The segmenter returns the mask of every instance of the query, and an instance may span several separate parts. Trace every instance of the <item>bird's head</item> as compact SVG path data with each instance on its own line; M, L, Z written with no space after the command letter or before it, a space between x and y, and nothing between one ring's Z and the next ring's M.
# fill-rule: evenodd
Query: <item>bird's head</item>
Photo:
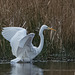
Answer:
M41 30L40 28L39 35L41 35L42 34L44 30L52 30L57 31L55 29L51 28L46 25L42 25Z
M48 30L52 30L57 31L55 29L51 28L46 25L43 25L42 28L43 30L47 29Z

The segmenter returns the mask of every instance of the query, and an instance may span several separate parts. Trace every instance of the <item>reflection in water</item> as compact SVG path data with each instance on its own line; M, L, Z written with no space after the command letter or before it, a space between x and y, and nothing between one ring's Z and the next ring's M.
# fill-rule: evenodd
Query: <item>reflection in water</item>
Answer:
M75 62L36 62L32 64L28 63L18 63L14 64L6 63L1 63L0 66L0 75L75 75ZM38 68L39 67L40 67L43 69ZM38 67L35 66L36 64Z
M32 64L28 63L18 63L14 64L11 64L12 68L11 71L11 75L43 75L43 73L42 69L41 69L37 67Z

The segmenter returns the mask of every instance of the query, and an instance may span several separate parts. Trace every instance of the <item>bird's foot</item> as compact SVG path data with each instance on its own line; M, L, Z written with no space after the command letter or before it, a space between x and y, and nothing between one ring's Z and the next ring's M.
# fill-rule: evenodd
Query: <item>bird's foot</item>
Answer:
M33 63L31 62L33 61L28 58L20 59L22 58L16 58L12 60L11 59L11 63Z
M16 58L12 60L11 59L11 63L17 63L21 61L21 59L20 58Z

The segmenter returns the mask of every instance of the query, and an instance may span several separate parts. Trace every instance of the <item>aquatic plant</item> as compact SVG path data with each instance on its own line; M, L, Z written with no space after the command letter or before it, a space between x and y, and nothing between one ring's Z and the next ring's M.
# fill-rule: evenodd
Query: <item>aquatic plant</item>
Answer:
M31 1L29 0L0 0L0 31L1 33L1 31L3 27L14 26L22 27L25 22L24 28L27 28L28 32L28 33L33 32L37 34L42 24L45 24L51 27L52 27L57 30L56 32L50 31L51 32L46 32L48 34L45 34L45 32L44 31L45 36L45 41L46 39L44 46L43 50L42 50L41 54L38 54L40 55L35 58L37 59L48 60L55 59L66 60L70 58L75 59L75 55L74 57L75 51L74 52L75 48L75 29L74 31L75 27L75 21L74 23L75 19L74 13L75 5L74 7L75 3L74 0L34 0L36 1L32 0ZM11 53L11 47L9 46L9 42L6 41L1 35L0 33L0 35L0 59L5 58L13 58L12 54ZM39 35L35 35L35 39L33 41L34 45L37 45L38 47L39 41L40 40L38 36Z

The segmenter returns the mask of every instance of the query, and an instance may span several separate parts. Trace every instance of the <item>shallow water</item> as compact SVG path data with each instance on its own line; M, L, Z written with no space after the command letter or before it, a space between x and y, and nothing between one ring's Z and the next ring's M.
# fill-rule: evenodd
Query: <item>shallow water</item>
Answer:
M1 63L0 66L0 75L75 75L75 63L73 62L36 62L32 64L30 63L18 63L14 64L6 63Z

